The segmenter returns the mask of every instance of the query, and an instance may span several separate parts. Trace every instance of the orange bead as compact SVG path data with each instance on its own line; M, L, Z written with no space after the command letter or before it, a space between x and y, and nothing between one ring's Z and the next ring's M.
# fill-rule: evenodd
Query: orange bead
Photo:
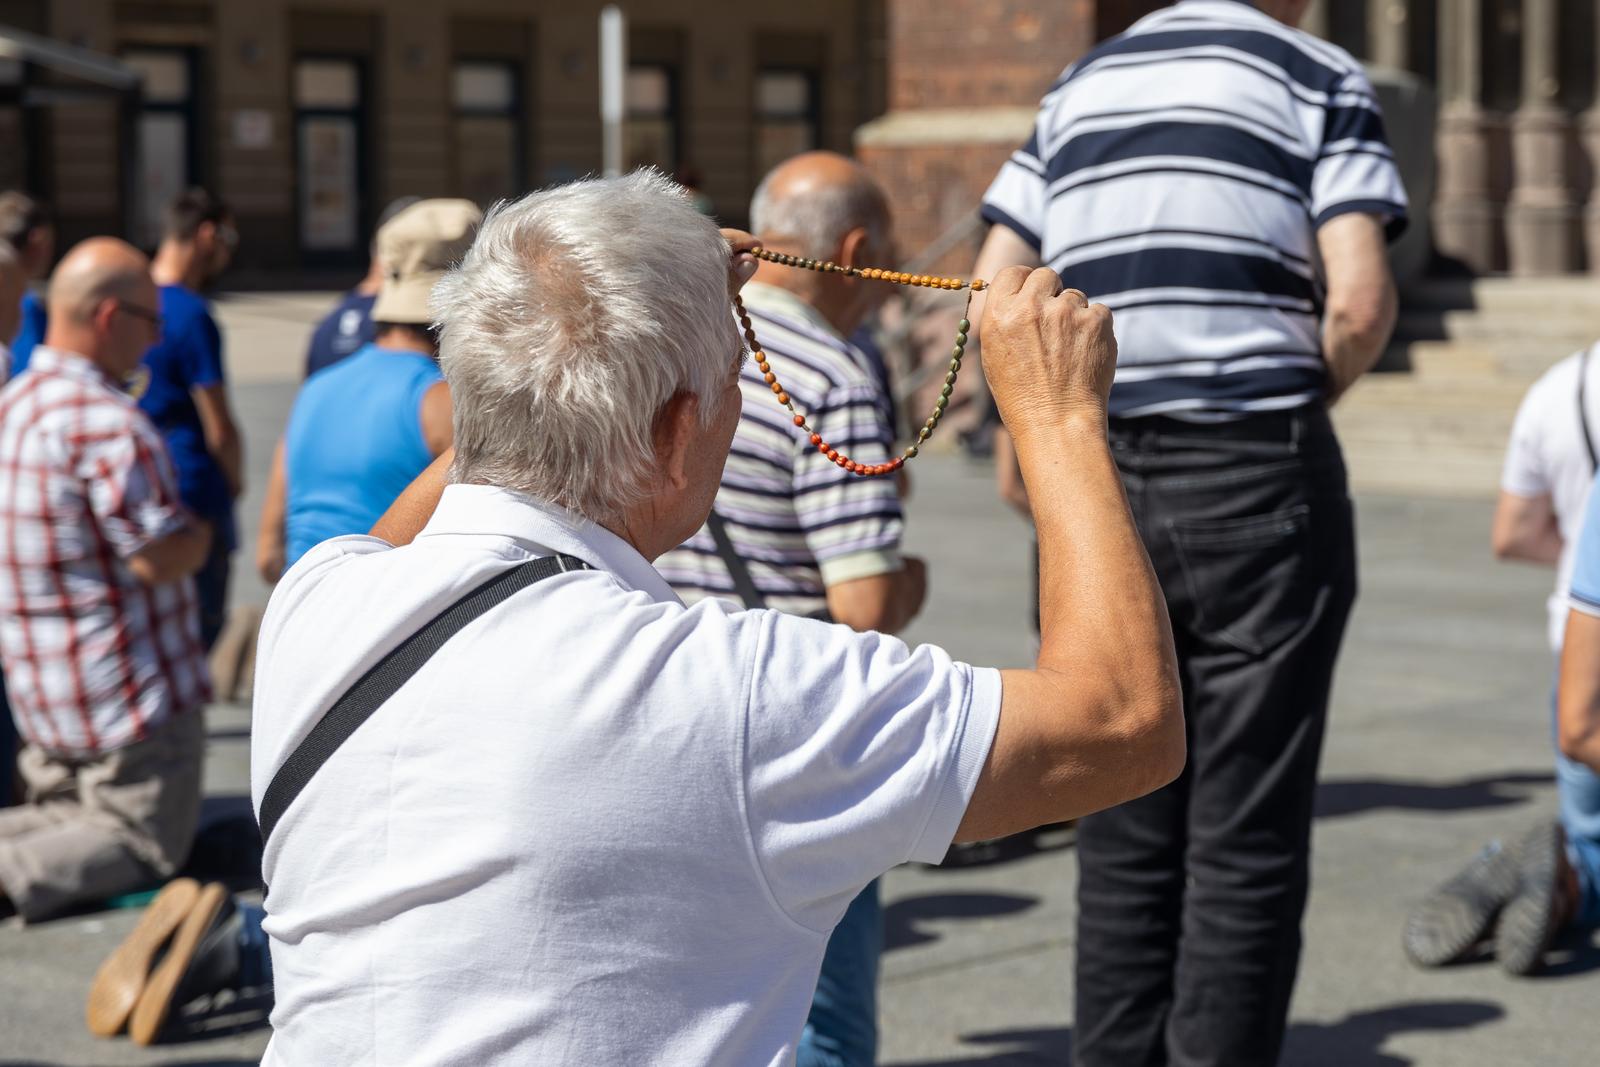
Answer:
M823 450L828 459L835 461L838 459L838 454L836 450L830 446Z
M775 375L770 372L765 372L764 377L765 381L770 385L775 385L776 383Z
M779 394L783 392L781 385L774 380L770 381L770 387L775 395ZM774 376L768 375L769 381Z
M822 444L822 439L820 435L813 432L810 436L810 442L813 446Z
M980 279L975 279L970 283L971 289L975 292L982 292L986 287L986 283Z
M780 391L777 395L779 403L786 406L790 403L790 397L786 392Z
M805 424L805 420L804 416L796 414L793 419L794 423L797 427L803 427Z

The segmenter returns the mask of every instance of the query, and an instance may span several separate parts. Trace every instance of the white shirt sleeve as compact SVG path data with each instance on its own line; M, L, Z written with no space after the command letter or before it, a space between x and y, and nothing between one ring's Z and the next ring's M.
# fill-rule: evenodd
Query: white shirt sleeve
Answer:
M747 707L744 760L746 812L757 861L777 903L792 920L817 931L830 931L854 896L873 879L903 861L939 862L952 841L988 755L998 721L1001 691L999 672L955 662L942 649L924 645L913 650L894 637L857 633L844 626L767 612L745 616L760 628Z
M1545 461L1544 436L1550 424L1545 383L1541 378L1524 396L1516 415L1508 444L1501 482L1501 490L1520 497L1535 498L1551 493L1553 486Z

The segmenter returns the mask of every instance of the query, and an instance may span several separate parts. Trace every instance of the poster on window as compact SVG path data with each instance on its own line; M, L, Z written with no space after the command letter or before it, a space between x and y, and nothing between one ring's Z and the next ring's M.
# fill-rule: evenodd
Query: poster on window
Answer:
M356 123L352 117L303 117L300 123L299 170L300 244L306 250L337 251L353 249L358 243L359 215Z

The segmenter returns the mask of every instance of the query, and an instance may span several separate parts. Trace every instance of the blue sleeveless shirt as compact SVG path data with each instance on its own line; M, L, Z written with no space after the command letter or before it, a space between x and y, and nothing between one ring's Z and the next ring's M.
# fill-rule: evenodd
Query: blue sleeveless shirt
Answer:
M351 356L311 376L302 387L292 410L286 437L287 511L287 563L291 565L313 546L332 537L366 533L406 487L433 459L421 429L420 405L428 389L443 379L435 360L423 354L367 345Z

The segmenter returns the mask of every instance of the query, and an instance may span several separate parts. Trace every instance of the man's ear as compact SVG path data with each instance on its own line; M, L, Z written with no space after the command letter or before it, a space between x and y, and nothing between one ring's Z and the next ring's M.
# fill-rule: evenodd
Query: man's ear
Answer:
M214 247L217 237L217 224L206 220L197 226L193 240L194 244L202 248L208 249Z
M841 242L835 263L847 267L858 267L867 266L864 257L868 240L868 231L863 227L855 227L847 232Z
M660 471L674 489L681 491L689 486L689 461L693 449L702 443L703 434L699 418L699 398L695 394L681 390L673 395L657 416L653 432L655 452Z
M114 327L114 319L118 309L116 299L108 297L96 304L90 318L91 323L96 332L102 335L108 334Z

